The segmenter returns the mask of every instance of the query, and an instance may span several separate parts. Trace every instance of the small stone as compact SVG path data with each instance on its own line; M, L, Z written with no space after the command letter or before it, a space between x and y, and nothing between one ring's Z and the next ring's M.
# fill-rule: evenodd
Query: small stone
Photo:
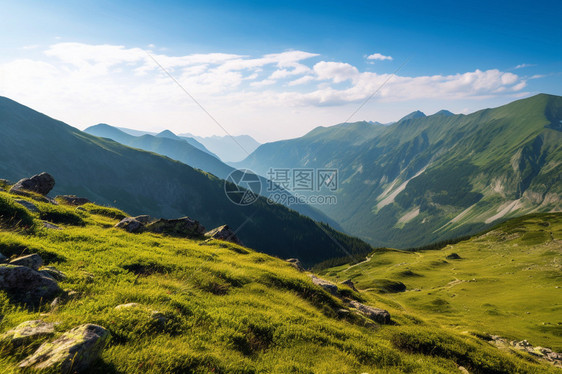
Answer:
M37 270L43 265L43 261L41 257L37 254L33 254L25 256L19 257L9 262L10 265L20 266L24 266L32 269Z
M49 222L45 221L43 221L43 227L49 229L57 230L61 230L63 229Z
M78 206L86 204L92 202L86 198L78 197L74 195L60 195L55 197L55 199L58 199L69 205Z
M116 306L114 309L119 310L123 309L127 309L131 308L138 307L141 305L137 303L132 302L134 303L121 304Z
M39 212L39 210L36 205L26 200L18 199L17 199L13 201L23 206L28 210L32 212L37 213Z
M22 302L36 304L43 300L54 298L61 290L56 281L51 278L47 277L35 270L31 268L23 266L5 265L0 265L0 289L10 292L18 299Z

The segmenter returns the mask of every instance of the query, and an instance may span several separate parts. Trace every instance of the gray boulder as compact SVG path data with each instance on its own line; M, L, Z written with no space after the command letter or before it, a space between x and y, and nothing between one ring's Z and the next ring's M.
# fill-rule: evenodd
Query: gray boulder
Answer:
M15 347L27 344L42 337L53 335L55 331L54 329L55 323L47 323L40 320L35 320L31 321L27 321L22 323L13 329L8 331L0 337L0 344Z
M313 275L311 277L314 284L319 286L334 296L340 297L337 285L333 283L323 279L317 277Z
M86 204L92 202L86 198L80 197L78 197L74 195L60 195L55 197L55 199L58 199L69 205L78 206Z
M147 231L175 236L186 237L201 237L205 233L205 229L199 222L188 217L183 217L178 219L164 219L162 218L150 223L146 227Z
M10 265L19 266L24 266L32 269L37 270L43 265L43 261L41 257L37 254L32 254L30 255L22 256L10 261L9 263Z
M243 245L237 236L236 236L235 232L230 229L228 225L224 225L214 229L209 231L210 232L205 233L205 236L215 239L231 242L239 245Z
M20 199L16 199L15 202L23 206L27 209L32 212L37 213L39 212L39 210L36 205L28 201Z
M4 290L10 293L20 301L27 303L36 304L43 300L50 299L56 296L61 290L57 283L54 279L47 277L35 270L31 268L23 266L5 265L0 265L0 289Z
M349 305L354 308L362 314L368 318L378 323L383 324L391 324L391 317L388 311L381 309L368 306L354 300L350 300Z
M98 357L100 352L106 345L110 338L110 334L108 330L100 326L92 324L86 324L75 328L65 333L57 339L51 342L45 343L39 347L35 353L20 363L20 368L39 370L45 369L62 373L81 372L87 370Z
M37 193L44 196L48 194L53 188L55 184L55 180L50 174L43 172L30 178L26 178L22 179L15 184L11 187L10 192L25 191L29 191Z
M145 231L145 225L133 217L127 217L118 222L115 226L116 228L120 228L130 233L140 233L144 231Z

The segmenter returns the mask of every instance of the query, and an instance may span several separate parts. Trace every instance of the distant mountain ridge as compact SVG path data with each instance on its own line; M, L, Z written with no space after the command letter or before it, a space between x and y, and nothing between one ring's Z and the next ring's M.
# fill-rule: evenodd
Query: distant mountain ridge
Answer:
M283 258L298 257L307 265L332 257L345 255L338 243L343 243L346 249L352 252L365 252L370 248L366 243L345 235L281 205L267 203L263 197L250 206L235 205L227 197L224 190L224 181L179 162L157 154L128 147L113 141L88 134L6 98L0 96L0 177L13 181L45 171L54 176L57 181L52 194L74 193L101 204L116 206L132 215L147 214L156 217L175 218L187 215L198 220L208 229L226 224L237 230L236 235L248 246Z
M219 136L201 137L192 135L188 133L186 134L180 134L180 136L192 137L204 145L210 150L219 156L221 160L228 163L237 162L243 160L259 147L260 143L248 135L231 136L227 135L223 136Z
M162 132L154 135L145 134L141 136L136 136L130 135L118 128L105 124L100 124L85 129L84 132L97 136L111 139L125 145L166 156L190 166L212 174L222 179L227 179L231 173L239 174L236 169L224 163L216 156L205 149L204 151L196 147L189 142L192 138L181 137L168 130ZM327 223L337 229L342 229L339 225L319 210L306 204L289 204L292 200L292 195L285 190L280 190L270 191L265 187L269 185L268 179L260 177L262 187L261 196L269 197L273 194L277 195L281 194L286 198L276 198L277 201L300 213L318 221Z
M413 247L456 236L474 233L499 220L537 211L557 211L561 210L562 179L562 97L541 94L497 108L483 110L467 115L441 111L429 116L417 111L388 126L380 126L366 122L347 123L329 127L319 127L300 138L264 144L245 160L234 165L249 168L259 173L266 173L270 166L289 168L322 167L337 168L340 188L337 193L338 205L317 206L344 227L348 232L361 237L378 246Z

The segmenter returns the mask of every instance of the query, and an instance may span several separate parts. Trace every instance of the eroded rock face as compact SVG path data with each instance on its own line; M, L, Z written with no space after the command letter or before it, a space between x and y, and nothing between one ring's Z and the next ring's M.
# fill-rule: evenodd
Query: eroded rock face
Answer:
M52 335L54 334L54 323L47 323L40 320L34 320L32 321L27 321L22 323L13 329L8 331L0 337L0 343L15 347L27 344L39 338Z
M59 199L63 201L67 204L69 205L80 206L91 202L87 198L79 197L78 197L74 195L60 195L55 197L55 199Z
M199 222L188 217L183 217L178 219L159 219L146 225L146 229L151 232L183 237L200 237L205 233L205 229Z
M55 180L50 174L43 172L30 178L26 178L22 179L12 186L10 190L12 192L23 191L21 190L34 192L45 196L52 190L55 184Z
M234 231L230 229L228 225L224 225L214 229L209 231L210 232L205 233L205 236L208 237L219 240L228 241L239 245L243 245L239 239L236 235Z
M350 300L349 303L350 305L368 318L372 320L381 324L391 324L391 317L389 312L385 310L368 306L354 300Z
M30 254L32 255L28 255L20 257L19 257L9 262L10 265L20 266L24 266L32 269L37 270L43 265L43 261L41 257L37 254Z
M109 331L100 326L92 324L86 324L75 328L65 333L57 339L51 342L45 343L39 347L35 353L20 363L20 368L28 368L34 370L38 370L47 369L61 373L80 372L89 368L94 361L98 358L99 354L109 340L110 336Z
M20 301L27 303L36 304L43 300L50 299L56 296L61 290L57 283L54 279L47 277L35 270L31 268L23 266L5 265L0 265L0 289L4 290L10 293Z

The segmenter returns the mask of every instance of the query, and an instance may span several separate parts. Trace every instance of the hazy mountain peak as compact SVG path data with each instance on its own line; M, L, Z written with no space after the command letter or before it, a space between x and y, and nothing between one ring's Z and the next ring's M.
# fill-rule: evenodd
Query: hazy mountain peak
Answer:
M155 136L159 137L175 139L182 139L179 137L171 131L169 130L165 130L161 132L155 135Z
M402 121L426 117L426 115L422 112L418 110L407 115L401 119L400 120L399 122Z

